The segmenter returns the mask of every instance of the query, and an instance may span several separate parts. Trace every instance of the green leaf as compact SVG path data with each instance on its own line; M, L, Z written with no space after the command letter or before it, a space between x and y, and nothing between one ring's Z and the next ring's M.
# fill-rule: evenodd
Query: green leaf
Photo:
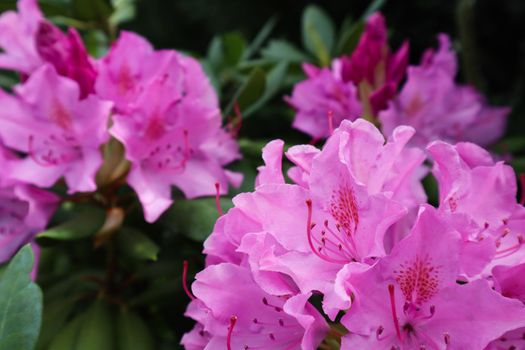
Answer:
M84 321L79 332L75 350L113 350L114 346L114 342L113 319L108 305L102 300L96 300L89 308L86 312Z
M511 160L510 163L513 167L516 173L521 174L521 173L525 173L525 157L519 157Z
M176 231L181 233L194 240L201 242L205 240L212 231L214 225L218 217L218 214L214 198L199 198L201 199L181 200L175 202L162 218L166 225ZM225 212L233 206L231 200L226 198L221 198L220 202L223 211Z
M233 108L233 104L234 104L236 100L238 104L241 111L243 111L258 101L263 95L265 91L266 85L266 75L264 71L256 66L252 71L244 83L240 87L235 94L232 100L229 105L225 110L225 114L228 115Z
M350 54L354 50L358 43L361 35L364 29L364 20L360 20L351 25L344 26L340 37L338 42L336 51L339 55L346 54Z
M111 15L113 11L108 1L104 0L73 0L72 5L74 13L74 18L81 20L86 21L102 22L108 19Z
M81 314L68 323L67 323L65 327L60 330L53 339L48 349L46 350L75 350L78 341L78 337L83 326L86 314Z
M218 36L215 36L210 43L208 47L207 54L207 60L213 70L219 70L224 60L222 38Z
M262 97L258 101L242 112L243 117L246 117L252 114L267 103L269 100L277 94L283 83L285 77L288 70L289 63L285 61L279 63L267 74L266 79L266 88Z
M329 16L319 7L315 5L308 5L303 13L302 20L302 33L303 45L313 54L317 57L322 66L326 66L330 64L331 57L331 53L334 43L335 31L335 27Z
M262 50L262 56L266 58L275 60L276 61L286 61L299 63L312 60L306 53L305 53L300 50L290 43L284 40L272 40L267 47Z
M244 52L242 60L246 60L256 53L269 36L273 30L278 19L274 16L267 21L251 43L250 43L248 47Z
M110 23L115 26L122 23L132 20L136 15L136 11L135 4L136 0L111 0L111 3L114 9L114 10L109 19Z
M42 294L38 286L30 280L30 275L33 265L34 260L31 248L28 244L20 250L14 257L8 265L0 280L0 350L33 350L36 344L41 324L42 312Z
M117 237L120 250L126 255L137 260L157 260L157 256L160 249L158 245L147 236L141 232L133 228L125 227L119 231Z
M363 21L365 19L375 12L379 10L383 7L386 2L386 0L374 0L368 7L365 11L362 17Z
M62 298L47 305L47 300L44 304L44 308L41 333L38 340L37 349L42 350L47 349L49 344L50 344L59 332L63 332L64 325L75 303L73 302Z
M73 240L85 238L94 235L103 225L105 220L106 214L103 209L96 207L90 207L84 209L73 218L59 225L49 229L37 235L37 238L46 238L58 240Z
M222 45L224 56L224 61L227 65L232 66L236 66L239 62L245 50L246 42L244 38L240 33L236 32L232 32L223 35L222 40Z
M148 327L142 319L134 313L124 310L118 315L117 322L117 350L155 350L154 340Z

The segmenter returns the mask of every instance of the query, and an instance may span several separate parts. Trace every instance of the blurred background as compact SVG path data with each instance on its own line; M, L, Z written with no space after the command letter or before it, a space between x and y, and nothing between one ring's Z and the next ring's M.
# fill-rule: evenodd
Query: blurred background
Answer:
M418 0L395 1L337 0L311 1L289 0L65 0L41 0L39 5L56 24L80 28L91 54L102 55L119 29L134 31L150 40L156 48L174 48L191 54L201 59L220 96L225 115L232 115L233 100L245 100L242 110L247 114L243 121L239 137L244 159L233 166L245 174L245 184L237 191L251 190L256 168L260 163L260 149L269 139L282 138L289 144L309 142L308 137L292 129L293 110L283 102L283 96L289 94L294 83L304 78L299 65L304 59L318 64L314 55L304 48L302 29L303 11L308 4L317 4L332 20L339 38L351 32L349 39L358 38L359 19L369 10L379 8L384 13L390 33L390 47L395 49L405 40L410 40L410 63L418 63L424 49L437 46L436 35L441 32L449 34L462 62L458 80L474 85L484 93L492 104L513 107L506 138L497 147L516 155L511 161L518 172L525 172L525 1L521 0ZM129 217L128 225L148 234L161 248L155 263L122 258L118 262L124 284L119 296L144 320L155 343L155 349L177 349L180 338L194 323L182 315L189 300L182 290L182 260L189 260L189 279L203 267L202 242L210 232L217 215L214 208L178 201L156 224L144 224L140 211ZM70 245L53 245L43 251L40 280L49 302L83 290L72 272L104 268L104 253L91 251L91 242L85 241ZM241 88L248 82L256 81L258 66L266 73L266 86L255 98ZM16 8L16 1L0 0L0 11ZM9 86L13 77L0 73L0 85ZM44 319L44 327L56 316L48 312ZM343 53L334 49L331 56ZM230 204L225 198L224 209ZM85 307L76 305L77 311Z

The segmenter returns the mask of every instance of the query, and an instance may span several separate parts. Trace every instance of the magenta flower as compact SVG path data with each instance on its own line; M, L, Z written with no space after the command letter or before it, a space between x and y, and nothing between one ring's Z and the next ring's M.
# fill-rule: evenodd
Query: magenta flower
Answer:
M43 187L51 187L59 178L64 177L70 193L82 191L92 191L96 189L94 177L102 162L99 146L108 140L107 123L112 103L105 101L100 101L94 94L80 101L80 93L78 85L72 80L59 76L51 66L46 65L39 69L22 85L15 87L16 96L0 91L0 102L3 107L0 113L0 136L7 147L26 154L26 157L13 163L10 175L13 179Z
M500 138L505 129L506 119L510 109L506 107L493 107L488 105L483 96L472 87L458 85L453 81L457 71L456 55L450 49L450 39L444 34L439 36L440 48L436 54L431 49L425 54L420 66L409 67L407 80L398 96L390 103L388 109L380 113L379 117L382 127L382 131L388 136L397 125L409 125L415 128L417 132L411 143L420 147L425 147L427 143L436 140L441 140L453 143L460 141L471 141L483 146L492 144Z
M35 37L38 30L39 24L43 17L36 0L20 0L17 2L18 12L12 11L7 11L0 16L0 47L3 51L0 55L0 68L15 70L28 74L36 70L44 63L37 51L35 43Z
M493 266L502 265L514 265L525 260L525 240L523 234L525 230L525 208L516 202L517 185L513 169L502 162L495 163L489 153L474 144L468 143L459 143L455 146L436 141L427 148L434 161L433 173L439 183L440 201L440 209L452 213L464 214L478 226L469 235L468 240L476 242L491 242L493 248L484 251L486 263L485 273L489 274Z
M116 102L121 104L113 118L114 124L110 131L113 136L123 143L126 149L126 157L132 164L127 183L136 191L143 206L146 220L153 223L171 204L171 186L175 184L189 198L215 194L217 182L222 194L226 193L229 184L239 185L241 179L239 175L225 170L223 166L240 157L237 144L225 130L221 128L221 117L216 95L197 61L173 51L166 53L166 69L144 83L137 79L137 85L123 95L115 96ZM138 67L153 65L157 56L153 56L152 62L139 60L140 54L136 62L130 60ZM137 94L132 103L127 98ZM107 76L101 73L102 80Z
M49 219L58 205L58 197L50 193L25 184L20 183L10 179L11 163L16 160L16 156L11 153L0 144L0 169L2 169L0 176L0 263L7 261L21 246L31 241L36 233L47 225Z
M117 112L124 113L135 103L139 95L151 81L157 78L161 71L167 69L167 65L171 63L172 55L169 51L155 51L149 42L145 39L136 34L130 32L122 31L119 36L118 40L111 46L109 53L98 62L98 74L95 88L98 95L105 99L113 101Z
M525 261L515 266L496 266L492 271L494 281L495 289L499 291L503 295L509 298L517 299L525 303L525 281L523 277L525 274Z
M60 75L70 78L78 83L80 90L81 98L85 98L89 94L94 92L95 79L97 74L93 65L90 60L81 38L77 31L73 28L69 29L67 35L54 25L46 21L41 21L35 38L37 51L44 61L52 64Z
M350 56L344 56L340 58L341 72L341 77L344 82L353 82L359 91L359 99L363 102L364 114L373 117L380 111L386 108L389 100L395 95L397 87L404 75L408 61L409 46L405 41L396 53L391 53L387 41L387 31L384 17L379 13L374 13L368 19L365 28L357 46Z
M329 139L321 151L309 146L296 146L286 154L304 172L301 185L286 185L281 173L282 141L277 140L270 143L263 150L264 166L259 168L256 192L244 193L234 198L235 208L219 220L212 234L205 243L205 251L208 255L208 262L228 261L240 264L247 257L254 279L268 292L277 293L293 292L296 287L303 293L319 291L325 294L324 308L330 318L334 318L338 311L348 307L348 300L342 300L334 290L338 274L347 265L355 262L372 263L385 254L383 238L388 229L405 215L408 208L414 208L426 200L417 173L424 158L422 150L404 148L413 133L412 129L400 127L387 143L377 129L371 124L363 120L352 122L344 121ZM297 286L290 284L290 278Z
M446 216L440 216L436 210L430 207L423 207L411 233L394 248L392 253L367 270L349 275L346 286L354 298L354 302L341 321L351 333L343 338L342 349L483 349L491 341L508 331L525 324L525 307L521 302L504 297L492 290L486 281L480 280L461 285L456 284L458 273L460 234L447 224Z
M198 274L192 286L192 290L197 300L188 308L187 315L197 320L202 328L191 336L187 336L182 340L185 345L191 340L193 344L198 344L196 337L208 341L206 349L279 349L283 350L302 349L316 349L329 329L323 318L308 301L310 294L304 294L280 296L271 295L263 291L253 279L249 269L227 263L210 266Z
M59 28L44 19L36 1L32 0L18 0L18 12L9 11L0 16L0 47L4 51L0 56L0 68L16 70L26 75L31 74L46 63L52 64L60 75L70 78L79 84L82 98L93 92L96 73L81 39L76 29L70 28L67 35L61 32Z
M308 64L304 64L303 69L307 75L307 79L295 85L291 97L287 99L288 103L296 110L296 115L293 123L293 127L310 135L315 139L326 138L333 132L333 128L338 126L345 119L354 120L361 116L362 110L355 85L351 82L346 82L342 80L340 73L336 69L320 68L315 67Z

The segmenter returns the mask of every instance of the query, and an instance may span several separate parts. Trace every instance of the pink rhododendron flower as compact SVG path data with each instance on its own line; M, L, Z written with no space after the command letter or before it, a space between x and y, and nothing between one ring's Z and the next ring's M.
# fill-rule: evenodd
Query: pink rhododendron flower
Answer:
M24 184L20 183L9 178L10 170L11 172L10 162L16 160L15 156L5 149L0 145L0 168L2 171L0 174L0 263L7 261L21 246L31 241L36 233L44 228L47 224L50 217L58 205L58 197L46 191Z
M368 19L363 33L357 46L350 56L343 56L340 60L342 80L346 82L352 81L359 90L359 98L364 104L364 114L374 117L379 111L387 107L388 101L395 95L397 87L404 75L408 61L409 44L405 41L396 53L391 53L388 46L387 37L387 30L384 18L380 13L374 13Z
M351 55L338 58L333 61L331 68L320 68L307 64L302 65L308 79L295 85L292 95L287 100L296 111L296 116L293 123L294 127L310 135L315 139L328 137L334 128L340 125L342 119L355 120L364 114L369 118L374 118L380 110L386 108L388 101L393 97L404 74L408 60L408 44L404 43L400 49L394 54L389 51L384 17L379 13L374 13L368 20L364 31L357 46Z
M26 157L13 163L9 176L17 180L43 187L51 187L59 178L64 177L70 193L82 191L92 191L96 189L94 177L102 162L99 146L108 140L107 122L112 104L98 99L94 94L80 101L80 93L78 85L72 80L59 76L52 66L45 65L32 74L24 84L15 87L16 95L10 95L0 90L0 102L3 107L0 113L0 136L8 148L25 153Z
M43 64L43 60L38 53L36 48L35 37L38 30L39 24L43 17L36 0L20 0L17 2L18 12L12 11L7 11L0 16L0 47L3 51L0 55L0 67L6 69L10 69L19 71L28 74L39 68Z
M336 127L345 119L354 120L361 116L362 110L360 103L358 99L357 89L351 81L345 82L335 68L318 68L304 63L303 68L307 76L307 79L295 85L292 96L286 100L296 111L296 115L293 123L293 127L310 135L315 139L329 137L334 126Z
M70 28L67 35L61 32L59 28L44 19L36 0L18 0L18 12L9 11L0 16L0 48L4 49L0 57L0 68L16 70L28 76L46 63L52 64L59 74L70 78L78 83L81 91L81 97L84 98L93 91L96 72L92 64L82 41L76 29Z
M355 299L352 306L343 317L342 322L351 333L343 338L342 349L471 349L482 349L492 340L517 327L525 324L525 305L518 301L504 297L491 289L487 281L480 280L461 285L456 284L456 279L459 273L459 251L461 239L459 233L447 224L446 216L440 216L436 210L430 207L423 207L411 233L395 247L390 255L382 259L370 269L349 275L347 282L348 291L352 293Z
M457 71L456 56L450 48L450 39L444 34L439 36L440 47L437 54L430 50L425 54L421 64L417 66L409 67L407 80L398 96L390 103L388 109L380 113L379 117L383 132L388 136L397 125L409 125L414 127L417 132L411 143L423 147L433 140L441 140L449 142L466 141L474 142L480 145L489 145L498 140L504 132L507 116L510 110L506 107L493 107L488 105L483 96L472 87L458 85L453 81Z
M36 44L37 50L41 57L47 62L52 64L60 75L70 78L78 83L80 88L81 98L85 98L89 94L94 92L94 86L96 75L97 74L93 65L90 60L81 38L77 31L73 28L69 29L67 35L63 33L57 27L46 21L41 21L36 36Z
M492 271L494 281L495 289L499 291L504 296L517 299L525 303L525 279L523 278L525 275L525 262L524 262L514 266L496 266Z
M123 35L107 58L102 61L100 79L97 83L97 91L107 92L106 98L114 98L118 107L113 118L114 124L110 131L113 136L123 143L126 149L126 158L133 163L128 178L128 183L135 189L143 206L146 220L153 223L171 204L171 186L174 185L181 189L187 198L215 194L215 183L219 184L221 193L226 193L230 183L237 185L241 182L240 176L223 169L224 165L240 157L237 145L231 137L221 126L221 117L216 94L197 61L173 51L152 53L149 47L138 46L143 54L131 60L116 59L120 50L127 50L130 41L145 42L135 36ZM142 74L144 67L158 68L158 59L161 55L165 63L164 68L151 78L152 71ZM124 84L127 88L122 91L120 84Z
M97 94L103 98L113 101L117 112L124 113L135 103L139 95L148 85L152 80L156 79L162 70L168 69L167 65L171 63L173 52L165 50L155 51L151 45L147 40L136 34L130 32L122 31L119 36L118 40L113 43L107 55L100 60L97 67L99 72L95 86ZM179 71L181 67L174 67L170 67ZM179 96L182 91L178 91Z
M523 235L525 231L525 208L516 202L517 185L513 169L502 162L494 162L488 152L471 143L458 143L455 147L437 140L427 148L434 161L433 173L439 183L440 201L440 209L452 213L460 213L466 215L477 225L477 229L470 233L468 239L472 241L483 241L492 242L493 250L491 255L488 250L483 254L489 254L485 273L489 274L493 266L502 265L513 265L525 261L525 241Z
M199 337L208 342L205 349L219 349L223 348L240 349L316 349L329 329L323 318L315 308L308 302L309 294L304 294L281 296L271 295L263 291L253 279L249 269L227 263L210 266L196 276L196 280L191 287L197 299L187 311L187 315L197 320L201 326L196 326L201 329L192 336L186 336L183 340L183 344L199 344L195 339Z
M259 168L256 191L252 193L243 193L234 198L235 208L221 218L204 246L209 261L229 261L239 264L246 259L238 253L244 253L251 268L254 277L266 292L277 293L293 292L296 287L303 293L319 291L327 295L323 305L330 318L334 318L338 311L350 306L333 294L338 273L349 263L371 263L385 255L383 238L389 227L402 218L409 208L415 208L426 199L416 172L424 160L423 151L404 147L413 133L410 128L400 127L387 142L373 125L363 119L354 122L344 121L329 139L322 150L315 150L309 146L288 151L287 156L305 171L304 182L299 185L285 185L281 167L283 144L279 139L270 143L262 150L265 165ZM290 284L290 278L297 286Z

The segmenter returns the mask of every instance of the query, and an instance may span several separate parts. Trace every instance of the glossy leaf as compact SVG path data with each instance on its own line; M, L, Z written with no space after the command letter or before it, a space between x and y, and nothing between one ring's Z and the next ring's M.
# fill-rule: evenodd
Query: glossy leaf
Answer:
M325 11L315 5L309 5L303 13L302 22L302 33L303 45L313 54L317 57L321 65L327 66L330 62L331 58L331 52L333 48L335 35L335 27L332 21Z
M234 66L238 64L245 51L246 43L245 38L238 32L227 33L228 34L223 35L222 40L222 46L224 54L224 60L226 64L230 66Z
M126 310L120 312L117 319L117 350L154 350L155 348L153 338L149 329L145 322L136 314Z
M79 332L75 350L113 350L114 346L114 340L113 319L108 305L102 300L97 300L89 307L85 314L85 318Z
M184 200L176 201L163 217L162 219L166 225L176 231L184 234L190 238L197 241L204 241L212 231L214 225L218 216L215 200L214 198L200 198L202 199ZM233 206L230 198L221 198L220 203L224 213Z
M251 73L246 80L240 87L235 94L232 100L229 105L225 110L225 114L229 114L232 109L235 102L237 102L241 111L243 111L258 101L263 95L265 91L266 85L266 75L264 71L259 68L254 68Z
M0 350L29 350L34 349L40 329L42 314L42 294L38 286L30 280L30 273L32 269L34 260L31 248L28 244L16 254L8 265L0 280Z
M58 240L73 240L85 238L94 235L103 225L106 217L106 213L103 209L96 207L86 208L71 219L59 225L49 229L37 235L38 238L46 238Z
M269 100L277 94L283 83L285 77L288 70L289 63L285 61L279 63L269 71L266 77L266 88L262 97L255 103L243 112L243 117L246 117L252 114L267 103Z
M307 61L310 61L310 57L290 43L284 40L272 40L267 47L262 50L262 56L266 58L272 59L276 61L286 61L299 63Z
M158 245L142 232L129 227L125 227L119 231L118 235L117 235L119 247L123 254L137 260L157 260L157 256L160 249Z

